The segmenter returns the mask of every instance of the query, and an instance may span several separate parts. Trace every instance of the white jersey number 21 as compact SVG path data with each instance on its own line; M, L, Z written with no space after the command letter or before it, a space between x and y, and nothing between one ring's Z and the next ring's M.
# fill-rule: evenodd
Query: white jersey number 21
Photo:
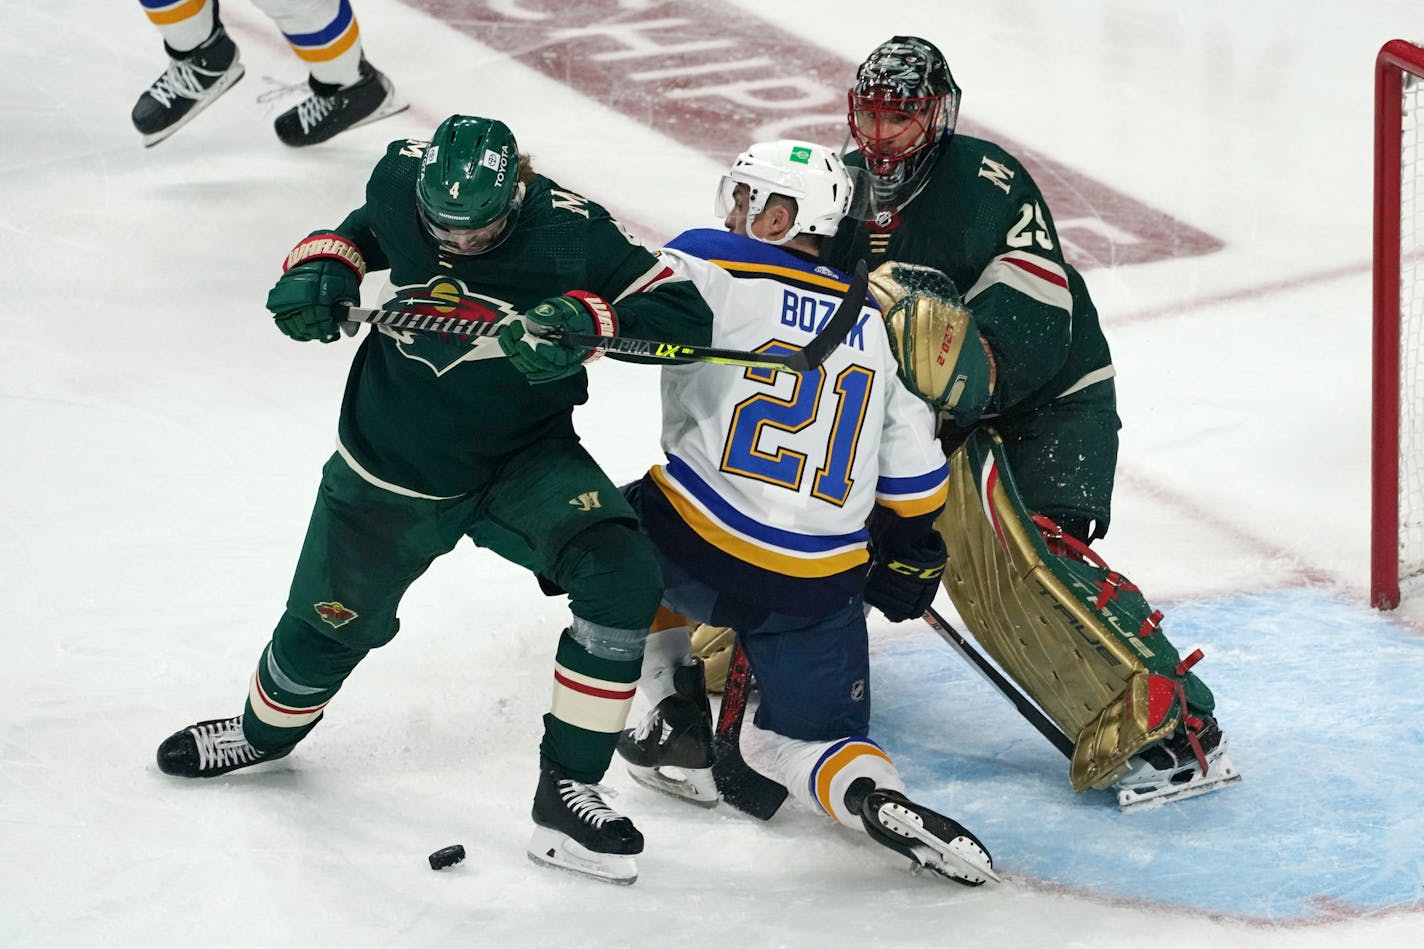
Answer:
M821 395L827 378L824 368L800 374L788 399L768 393L756 393L736 405L724 447L721 470L799 491L809 454L782 447L768 452L759 447L765 429L796 433L813 425L822 406ZM874 377L874 371L852 364L837 375L833 384L835 417L813 480L812 496L839 506L845 504L853 484L849 478ZM770 386L775 384L778 369L747 369L743 378ZM773 340L758 348L757 352L790 354L800 348Z

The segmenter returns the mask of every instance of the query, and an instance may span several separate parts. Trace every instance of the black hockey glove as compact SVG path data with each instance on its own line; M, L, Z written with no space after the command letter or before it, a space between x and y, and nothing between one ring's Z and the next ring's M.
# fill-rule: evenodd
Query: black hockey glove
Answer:
M947 554L943 538L933 531L906 552L872 549L872 559L864 591L864 599L867 604L878 609L894 623L921 617L933 603L946 564Z

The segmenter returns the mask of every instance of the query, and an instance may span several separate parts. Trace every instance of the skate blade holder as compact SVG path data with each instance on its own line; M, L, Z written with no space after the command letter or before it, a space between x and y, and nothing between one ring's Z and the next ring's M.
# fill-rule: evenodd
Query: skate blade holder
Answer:
M649 767L627 764L627 770L634 781L652 790L667 794L694 805L707 808L715 807L721 800L711 768L701 769L685 769L671 766Z
M998 883L1003 882L989 862L988 855L981 849L962 837L945 841L926 830L919 815L897 803L888 803L881 806L878 816L881 826L902 837L921 842L913 849L926 851L939 857L943 870L967 885L977 886L988 880ZM917 875L929 865L922 858L911 870Z
M1224 753L1213 761L1207 774L1199 775L1196 779L1176 784L1165 781L1154 784L1119 788L1117 793L1118 807L1121 812L1149 810L1169 803L1173 803L1210 793L1240 782L1243 776L1228 756Z

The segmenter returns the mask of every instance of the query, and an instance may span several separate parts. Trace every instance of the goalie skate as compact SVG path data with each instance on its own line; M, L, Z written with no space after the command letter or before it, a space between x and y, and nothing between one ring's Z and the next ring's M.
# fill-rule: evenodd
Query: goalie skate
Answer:
M629 774L639 784L703 807L714 807L720 799L712 768L712 725L702 662L694 661L691 665L680 667L673 674L675 693L659 702L634 728L625 730L618 739L617 750L625 760Z
M965 886L979 886L989 880L1001 882L993 868L991 856L981 842L959 823L910 800L898 791L878 788L868 789L870 778L860 778L846 792L847 803L853 805L855 797L864 795L857 809L869 836L877 842L910 858L915 872L925 869Z
M1213 719L1208 718L1198 733L1198 741L1205 759L1205 769L1185 735L1175 735L1146 749L1131 760L1131 770L1114 785L1120 811L1143 810L1209 793L1240 781L1242 776L1226 753L1228 742Z
M541 772L532 811L535 829L527 848L529 859L539 865L566 870L607 882L630 886L638 878L634 855L643 851L644 839L630 819L605 805L598 786L575 781L545 764Z

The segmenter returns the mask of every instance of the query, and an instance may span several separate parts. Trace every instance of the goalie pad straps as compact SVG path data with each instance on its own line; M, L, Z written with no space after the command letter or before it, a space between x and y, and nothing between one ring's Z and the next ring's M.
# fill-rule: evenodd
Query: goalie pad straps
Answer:
M1127 760L1147 745L1169 735L1185 722L1189 736L1214 706L1211 693L1190 670L1197 654L1183 661L1160 629L1160 614L1147 603L1135 586L1084 548L1080 551L1046 518L1048 538L1030 516L1012 480L998 435L981 427L950 456L950 497L937 525L950 551L944 584L968 629L1000 666L1075 743L1069 776L1076 790L1110 787L1124 773Z
M335 232L315 232L298 243L287 256L283 265L283 273L298 265L311 260L324 258L338 260L348 265L355 271L358 281L364 278L367 267L359 248L347 238Z
M952 281L939 270L888 260L871 274L869 289L881 308L891 346L898 364L898 374L907 387L936 408L945 411L959 426L968 427L982 415L995 388L996 370L992 352L979 333L972 313L964 304Z

